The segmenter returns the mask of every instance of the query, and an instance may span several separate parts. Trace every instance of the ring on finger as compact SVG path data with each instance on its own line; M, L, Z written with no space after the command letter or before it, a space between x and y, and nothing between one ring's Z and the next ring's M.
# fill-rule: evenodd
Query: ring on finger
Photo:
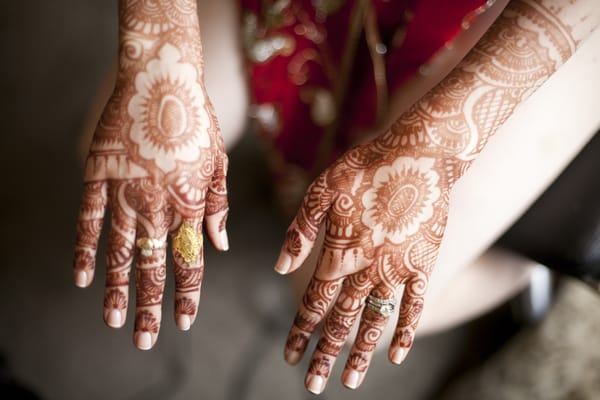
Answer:
M140 250L141 255L148 257L152 255L154 250L162 249L166 249L166 241L144 237L140 238L136 241L136 245Z
M391 316L394 312L397 302L395 299L385 299L379 298L373 295L369 295L366 300L366 306L370 309L378 313L386 318Z
M186 263L193 263L198 257L202 248L203 242L203 238L201 233L196 231L190 222L184 221L181 225L176 236L173 239L173 249L179 253Z

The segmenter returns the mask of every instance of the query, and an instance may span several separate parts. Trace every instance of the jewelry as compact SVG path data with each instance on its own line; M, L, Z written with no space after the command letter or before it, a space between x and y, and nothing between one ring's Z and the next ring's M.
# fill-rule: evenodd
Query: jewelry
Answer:
M395 299L381 299L372 295L368 295L366 302L366 306L372 310L387 318L392 315L395 309L397 302Z
M173 249L177 251L188 264L196 260L200 253L203 243L203 238L201 233L198 233L188 221L184 221L180 227L178 233L173 239Z
M164 249L167 247L166 242L156 239L148 238L144 237L146 238L141 238L136 241L136 245L140 250L141 255L148 257L152 255L153 251L159 249Z

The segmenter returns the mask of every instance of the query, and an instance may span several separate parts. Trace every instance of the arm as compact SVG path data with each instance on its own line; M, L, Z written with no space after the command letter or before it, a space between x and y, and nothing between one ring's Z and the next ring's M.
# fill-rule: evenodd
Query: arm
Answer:
M321 175L308 190L304 203L288 231L276 269L282 273L290 273L299 267L313 245L319 228L325 222L325 240L316 270L298 311L286 345L286 359L293 364L302 357L309 339L317 324L324 321L321 337L312 358L306 381L307 388L316 394L323 390L334 362L346 339L351 327L362 311L359 329L342 376L345 385L355 389L363 380L375 347L389 316L377 299L394 300L400 286L404 285L399 318L389 353L390 361L401 364L412 344L415 330L423 307L426 290L444 232L451 188L468 168L490 138L520 103L524 100L564 63L600 20L600 12L591 0L570 1L552 0L515 0L455 70L410 109L382 136L367 144L351 150Z
M107 247L107 273L104 306L104 319L109 326L117 328L124 324L127 305L130 267L135 255L136 300L135 343L141 349L150 349L156 341L161 319L161 305L166 273L165 266L167 235L172 234L176 289L176 319L178 327L186 331L195 318L204 268L201 230L204 217L209 235L216 247L222 250L228 249L225 225L227 206L225 179L227 161L218 125L204 87L202 50L198 22L196 0L175 0L147 1L119 0L119 69L115 89L99 121L91 146L86 166L84 192L77 230L74 269L76 285L86 287L92 282L98 239L103 221L106 203L111 208L112 218Z

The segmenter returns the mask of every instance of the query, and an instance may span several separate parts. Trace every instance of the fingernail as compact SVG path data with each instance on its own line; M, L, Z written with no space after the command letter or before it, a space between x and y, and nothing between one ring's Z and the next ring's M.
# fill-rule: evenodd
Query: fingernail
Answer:
M83 288L85 288L87 285L87 273L84 271L78 271L76 274L75 278L75 282L76 286Z
M350 370L346 375L343 381L344 385L349 388L351 389L355 389L359 386L359 382L360 376L358 372L354 370Z
M136 345L139 349L144 350L149 350L152 346L152 338L150 333L148 332L140 332L137 336L136 341Z
M228 236L226 230L222 230L219 234L219 244L222 250L226 251L229 250L229 245Z
M300 360L302 356L302 354L296 351L286 351L285 355L285 359L287 363L293 365L297 364Z
M177 326L178 326L180 330L185 331L189 330L191 325L191 320L189 316L190 315L182 314L177 317Z
M407 354L406 350L402 348L398 348L400 349L396 349L393 351L391 359L393 363L397 364L401 364L404 360Z
M290 269L292 261L291 257L287 254L286 253L282 253L279 258L277 262L275 267L275 271L281 274L286 274L289 269Z
M121 323L122 317L120 310L112 309L109 313L107 320L107 325L113 328L117 328L121 327Z
M324 383L324 379L320 376L316 375L312 375L308 380L307 385L306 385L308 390L312 393L317 395L321 393L323 389Z

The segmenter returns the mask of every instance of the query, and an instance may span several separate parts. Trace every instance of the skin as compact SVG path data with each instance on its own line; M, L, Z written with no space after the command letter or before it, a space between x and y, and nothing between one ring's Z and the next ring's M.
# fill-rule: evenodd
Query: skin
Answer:
M119 69L115 89L101 117L94 135L86 165L83 199L78 223L74 265L75 283L82 288L90 285L93 278L97 246L106 206L110 206L112 218L106 254L107 272L104 305L104 320L110 327L119 328L125 323L131 266L135 259L136 309L134 341L139 349L149 349L155 344L160 327L162 299L166 274L166 248L155 249L144 255L136 245L136 239L149 238L164 242L177 234L184 220L197 232L201 232L204 222L210 239L218 250L227 250L228 242L225 227L228 208L226 186L227 160L218 124L204 85L202 48L195 0L163 0L157 1L119 0ZM175 248L173 252L176 289L175 318L179 329L188 330L196 317L204 268L203 253L186 261Z
M275 269L282 274L291 273L300 267L312 249L320 229L324 229L325 237L315 271L300 305L286 343L285 358L291 365L299 362L316 327L322 323L319 341L311 359L305 383L308 390L317 395L324 390L337 357L347 338L354 323L359 319L359 328L342 374L342 382L349 388L357 388L363 381L375 348L388 319L364 304L369 295L384 299L395 299L403 286L403 294L399 300L400 314L389 350L389 360L398 365L405 359L412 345L428 285L444 233L451 190L455 182L463 175L494 133L521 103L565 62L599 22L600 17L591 0L514 0L464 60L440 83L398 119L387 132L370 142L350 150L318 177L308 189L303 204L289 228Z

